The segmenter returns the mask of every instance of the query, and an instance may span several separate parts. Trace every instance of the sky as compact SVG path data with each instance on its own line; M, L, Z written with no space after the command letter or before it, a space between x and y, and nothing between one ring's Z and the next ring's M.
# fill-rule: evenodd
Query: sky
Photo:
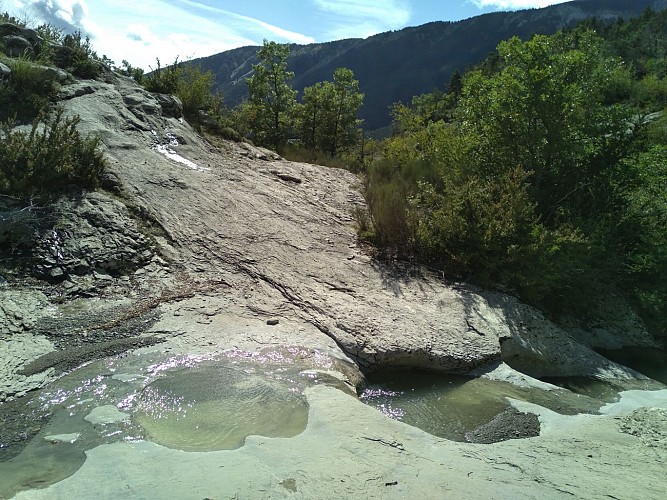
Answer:
M364 38L375 34L434 21L456 21L489 12L543 7L568 0L355 0L122 0L0 0L0 9L34 24L48 22L68 32L79 31L90 37L93 48L100 56L105 55L120 65L124 59L134 66L148 70L156 65L156 57L164 65L175 61L207 56L242 46L261 45L264 39L285 43L309 44L348 38Z

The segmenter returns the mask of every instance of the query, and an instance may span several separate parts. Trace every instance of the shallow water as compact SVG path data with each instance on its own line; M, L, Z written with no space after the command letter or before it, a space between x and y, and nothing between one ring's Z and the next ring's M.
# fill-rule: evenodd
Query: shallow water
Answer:
M261 435L269 437L292 437L302 432L307 425L308 405L301 391L303 384L272 379L240 368L213 363L194 370L185 369L172 372L169 377L160 378L148 385L140 395L133 421L139 424L146 433L146 438L161 445L188 451L208 451L237 448L243 445L247 435Z
M618 399L618 392L606 384L602 389L597 382L591 380L591 385L597 387L592 394L579 394L566 390L544 390L519 387L509 383L481 378L472 378L429 371L404 369L389 369L375 372L367 377L368 385L360 395L360 399L388 416L419 428L433 435L456 441L466 441L466 434L489 422L495 417L510 407L509 398L532 402L562 414L595 413L604 404Z
M305 430L308 416L308 407L303 392L310 385L322 383L339 387L342 383L318 369L326 370L326 358L313 356L308 363L284 353L261 355L238 352L216 357L188 356L166 358L164 354L127 355L91 363L65 376L41 391L26 408L27 414L36 409L50 413L51 418L17 456L0 464L0 498L9 498L19 491L48 486L73 474L85 462L85 451L102 444L124 441L150 440L168 447L189 451L206 451L239 448L249 434L289 438Z

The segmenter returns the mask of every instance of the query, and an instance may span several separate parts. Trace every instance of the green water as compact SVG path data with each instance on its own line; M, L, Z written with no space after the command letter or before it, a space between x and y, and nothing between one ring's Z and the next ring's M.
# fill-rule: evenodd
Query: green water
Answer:
M595 381L589 381L596 387L588 394L579 394L566 390L546 390L523 388L504 382L421 370L399 369L388 369L371 373L367 378L368 385L360 395L360 399L390 417L404 422L437 436L456 441L466 441L466 434L487 423L510 407L507 397L534 403L562 414L596 413L603 404L617 399L617 391L604 384L600 387Z
M307 425L308 407L298 383L289 384L282 380L274 380L257 373L249 373L241 369L212 363L194 370L179 370L148 385L142 392L133 419L146 433L146 438L162 445L187 451L208 451L237 448L243 445L246 437L250 435L261 435L269 437L292 437L302 432Z
M302 432L308 423L308 406L303 392L309 386L319 383L338 386L339 381L316 369L318 364L327 361L324 356L306 364L279 353L264 355L244 353L231 353L220 357L198 357L186 356L166 358L164 354L126 355L92 363L72 372L41 391L25 408L26 420L35 409L51 414L51 418L15 457L0 464L0 498L9 498L19 491L44 487L66 478L78 470L85 461L85 451L103 444L125 441L149 440L173 448L189 451L207 451L239 448L249 435L289 438Z

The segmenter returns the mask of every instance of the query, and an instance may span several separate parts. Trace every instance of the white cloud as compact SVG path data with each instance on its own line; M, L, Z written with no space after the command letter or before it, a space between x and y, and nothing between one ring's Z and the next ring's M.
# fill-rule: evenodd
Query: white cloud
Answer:
M201 10L225 19L226 22L231 21L235 27L260 34L264 37L269 37L269 33L278 37L278 41L305 44L312 43L315 41L312 37L284 29L255 18L238 14L233 12L210 5L204 2L192 0L181 0L177 3L185 5L191 8Z
M207 56L245 45L261 45L263 37L283 42L304 43L314 43L313 38L270 24L259 19L241 15L215 7L215 2L204 0L142 0L123 2L113 0L9 0L8 8L37 24L48 22L69 32L80 30L85 35L89 35L94 49L98 54L107 56L117 63L126 60L133 65L147 69L155 66L157 57L163 63L171 63L177 57L181 60Z
M511 10L516 10L534 8L541 8L556 4L565 3L572 0L468 0L480 8L488 7Z
M331 40L354 37L364 37L393 29L403 28L409 22L412 15L410 4L407 0L310 0L327 18L331 27L325 37Z
M411 10L408 2L404 0L313 0L315 5L324 11L348 18L367 22L372 20L377 21L392 27L404 26L409 20L411 16Z

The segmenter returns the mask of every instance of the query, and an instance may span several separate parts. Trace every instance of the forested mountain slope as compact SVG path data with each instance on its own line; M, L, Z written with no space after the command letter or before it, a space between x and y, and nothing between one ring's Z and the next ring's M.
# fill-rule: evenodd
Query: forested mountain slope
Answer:
M503 40L516 36L526 40L533 34L549 34L587 18L611 19L637 16L647 8L660 9L667 7L667 0L575 0L546 8L488 14L457 22L434 22L393 32L387 32L364 39L351 39L316 44L291 46L290 68L296 75L292 85L298 90L329 78L337 67L351 68L360 83L360 90L365 93L365 103L361 111L367 131L387 126L390 122L388 106L397 101L409 102L413 96L438 88L443 89L454 72L480 62ZM247 96L245 81L258 61L256 54L259 47L243 47L194 61L216 75L217 87L223 94L227 105L234 106Z

